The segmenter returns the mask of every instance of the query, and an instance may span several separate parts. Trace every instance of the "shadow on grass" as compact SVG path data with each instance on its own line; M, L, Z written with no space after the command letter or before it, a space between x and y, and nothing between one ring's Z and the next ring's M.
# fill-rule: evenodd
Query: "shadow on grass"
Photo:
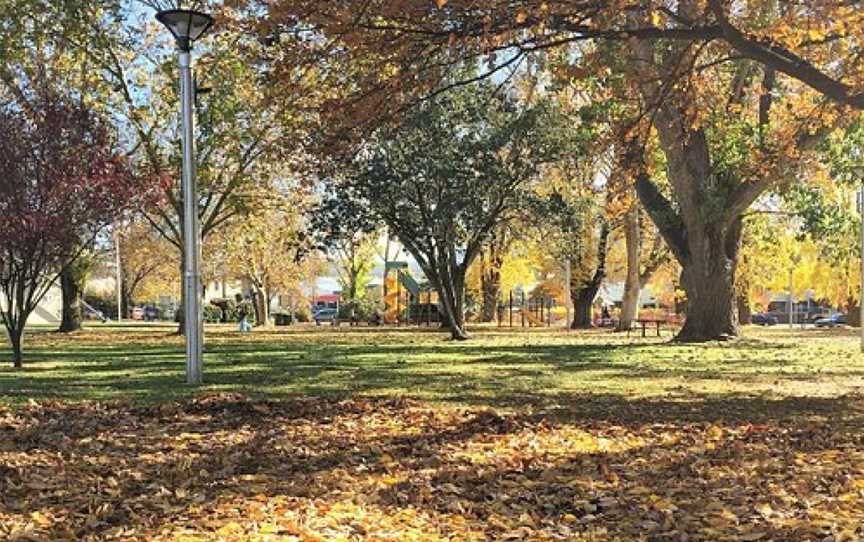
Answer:
M467 343L440 342L380 343L375 342L329 343L307 341L302 335L269 342L212 344L205 355L205 391L236 390L272 398L317 395L389 393L497 406L547 402L562 391L559 381L593 379L625 389L633 382L682 378L719 381L733 378L743 382L759 378L759 370L794 367L795 360L787 357L752 360L749 356L777 347L760 341L749 341L723 347L723 358L706 363L689 350L672 345L642 342L607 344L504 344L487 341ZM132 399L157 400L194 396L199 391L183 386L183 350L158 345L125 345L107 343L103 346L87 345L60 350L55 347L28 352L24 370L0 369L0 394L13 399L61 398L66 399ZM820 375L796 370L779 375L788 380L816 380ZM833 376L864 377L864 370L843 370Z

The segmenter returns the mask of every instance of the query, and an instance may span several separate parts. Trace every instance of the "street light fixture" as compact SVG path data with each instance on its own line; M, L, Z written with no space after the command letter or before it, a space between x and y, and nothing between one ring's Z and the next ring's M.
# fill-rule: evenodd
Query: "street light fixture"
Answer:
M195 181L193 121L194 87L191 65L191 51L193 43L203 35L213 24L212 16L192 9L183 9L179 2L177 8L159 11L155 17L174 35L178 50L180 74L182 126L182 179L184 262L183 290L184 294L184 320L186 343L186 375L188 384L196 385L202 383L202 364L203 320L201 310L200 240L197 187Z

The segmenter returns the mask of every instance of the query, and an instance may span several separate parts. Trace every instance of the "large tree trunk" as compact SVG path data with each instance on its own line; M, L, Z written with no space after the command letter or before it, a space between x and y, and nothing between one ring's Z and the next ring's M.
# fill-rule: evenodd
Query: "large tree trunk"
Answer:
M715 265L709 261L707 266L693 264L682 270L681 278L688 300L688 310L685 324L675 340L685 342L700 342L712 340L727 340L738 335L738 318L735 300L734 273L734 265L726 260Z
M593 302L598 290L598 287L591 286L572 291L572 300L574 308L573 320L571 324L571 329L587 329L593 326L592 314Z
M61 272L60 277L62 304L62 317L59 332L73 332L82 329L83 319L81 301L81 287L78 281L79 279L71 268L66 268Z
M857 299L851 296L848 299L846 308L847 312L847 322L849 326L856 327L861 327L861 319L860 306Z
M707 130L695 114L700 111L696 97L686 85L667 87L663 83L664 78L680 78L679 67L693 60L697 52L685 43L670 45L653 40L635 40L632 50L635 56L627 65L635 76L655 68L659 78L634 78L646 103L656 104L653 123L659 137L660 146L665 156L668 191L663 190L651 180L644 169L638 174L636 186L640 200L680 265L682 285L687 295L687 319L675 340L693 342L728 339L739 334L739 326L736 303L735 279L743 216L756 199L780 178L767 172L757 179L741 178L735 167L712 162ZM765 124L770 112L774 73L770 69L764 73L759 112L760 126ZM640 13L633 11L629 17L639 21L647 17L647 11ZM739 96L718 96L719 99L738 103ZM689 2L680 5L679 10L691 9L695 3Z
M428 278L439 294L439 300L442 311L441 318L441 328L450 330L452 340L466 340L470 338L465 325L464 306L464 267L451 274L448 264L444 263L439 265L435 272L426 272Z
M668 161L667 174L676 196L677 209L643 171L637 178L637 190L640 200L664 238L681 267L681 284L687 295L687 315L685 323L675 340L683 342L700 342L735 338L739 332L736 298L735 277L742 230L742 214L759 192L755 184L742 184L729 174L712 170L706 136L704 130L687 128L681 112L668 105L661 105L657 118L658 133Z
M664 236L682 268L681 284L687 296L687 311L685 323L675 340L683 342L701 342L713 340L727 340L738 335L739 327L736 297L735 279L741 235L742 223L740 216L726 224L719 217L712 220L709 210L682 206L680 215L673 213L669 204L647 177L641 175L637 182L640 198Z
M642 284L640 273L640 260L641 234L639 220L639 208L635 203L624 217L624 228L627 262L626 260L627 270L622 301L622 308L617 330L627 330L631 328L633 322L638 315L640 291Z

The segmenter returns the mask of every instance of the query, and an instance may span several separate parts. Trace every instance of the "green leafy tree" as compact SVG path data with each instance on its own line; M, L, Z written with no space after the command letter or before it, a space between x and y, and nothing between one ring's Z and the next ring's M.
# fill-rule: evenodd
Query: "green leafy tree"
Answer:
M565 127L567 118L548 101L527 106L489 84L467 89L430 100L408 114L398 126L379 130L368 142L353 165L356 172L346 181L362 202L399 237L400 242L415 259L438 294L446 322L454 339L467 339L464 312L466 270L478 255L494 229L511 219L546 165L574 152L576 147Z

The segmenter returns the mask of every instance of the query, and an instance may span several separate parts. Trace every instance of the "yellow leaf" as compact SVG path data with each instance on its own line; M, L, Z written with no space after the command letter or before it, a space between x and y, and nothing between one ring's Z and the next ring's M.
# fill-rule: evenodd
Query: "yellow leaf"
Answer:
M447 4L448 0L436 0L437 6L440 10L441 9Z
M39 511L33 511L30 516L35 523L41 527L47 527L52 523L50 519Z
M769 517L773 512L772 508L769 504L766 503L756 506L755 510L765 517Z
M720 440L723 436L723 429L715 425L711 425L706 431L706 436L711 440Z
M218 534L224 536L235 534L243 531L243 527L238 522L232 521L224 525L218 530Z

